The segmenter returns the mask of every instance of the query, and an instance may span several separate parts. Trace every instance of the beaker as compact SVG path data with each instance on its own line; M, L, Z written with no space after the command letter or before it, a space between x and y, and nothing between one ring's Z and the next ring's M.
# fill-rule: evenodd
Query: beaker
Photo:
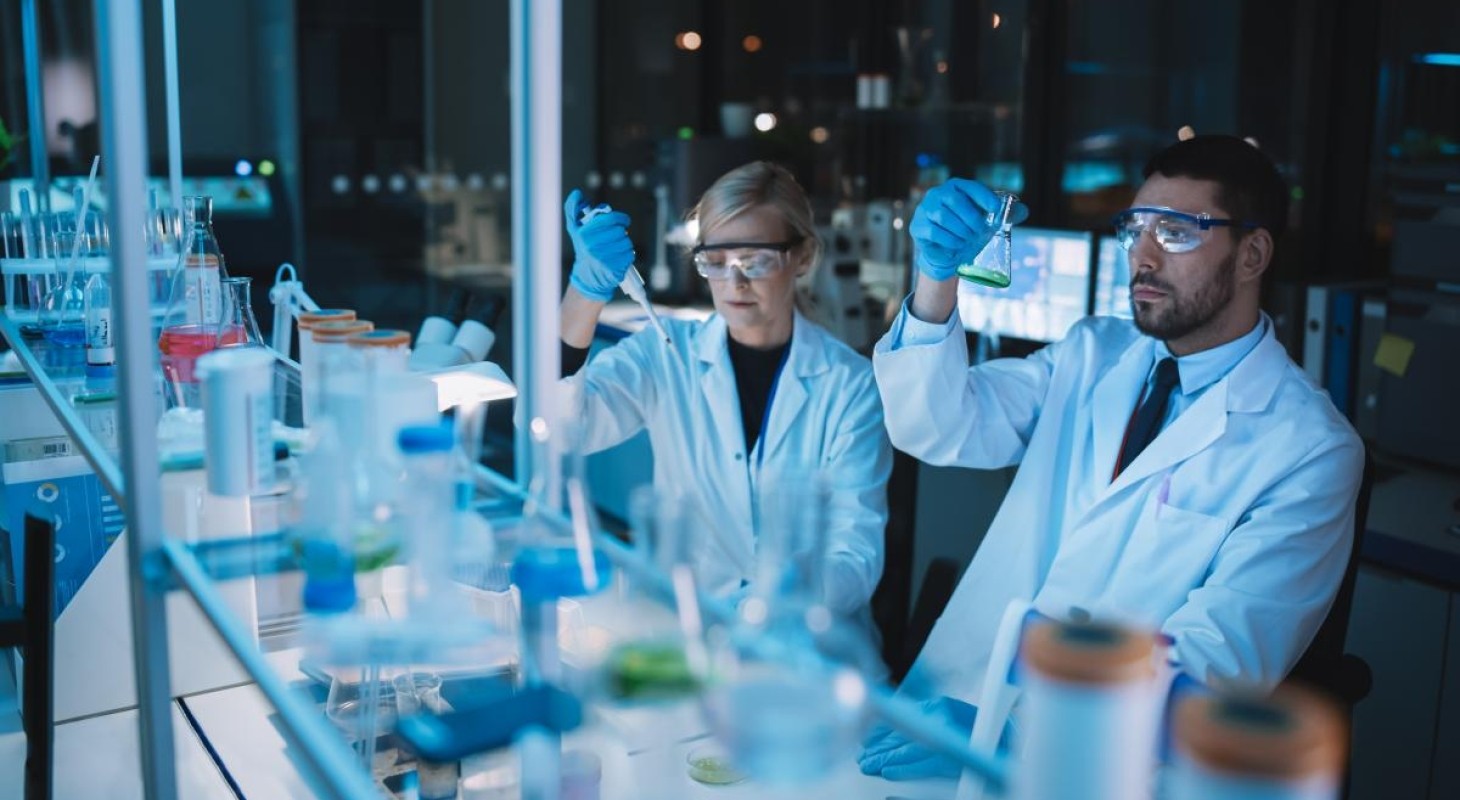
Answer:
M87 264L91 255L92 238L84 232L78 233L74 229L55 232L51 238L54 270L46 276L44 297L39 317L40 326L47 341L60 347L82 347L85 342L85 285L87 278Z
M665 495L646 485L636 488L630 496L631 533L634 548L655 571L642 574L626 573L620 577L618 594L623 605L621 639L612 647L602 666L602 684L610 698L623 703L671 703L697 695L707 676L708 665L697 595L697 583L692 563L703 522L692 510L692 504ZM653 585L661 578L669 578L669 587Z
M221 321L217 330L217 347L263 346L264 342L251 306L251 277L226 277L221 279L222 304Z
M987 224L995 231L990 241L970 262L957 267L957 273L962 279L994 288L1006 288L1011 284L1012 270L1012 223L1010 218L1014 205L1019 199L1013 193L995 190L995 194L999 199L998 206L987 215Z

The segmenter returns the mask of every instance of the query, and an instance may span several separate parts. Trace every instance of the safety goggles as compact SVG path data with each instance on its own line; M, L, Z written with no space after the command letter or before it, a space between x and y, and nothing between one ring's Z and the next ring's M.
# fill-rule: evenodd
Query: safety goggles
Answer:
M1113 224L1118 242L1123 249L1131 250L1143 233L1149 231L1156 242L1165 252L1175 254L1185 253L1196 249L1209 239L1207 232L1214 227L1236 227L1249 230L1259 227L1256 223L1239 220L1214 218L1205 213L1192 214L1163 207L1134 207L1121 212L1114 217Z
M702 244L695 247L691 252L696 271L704 278L714 281L731 279L733 270L738 270L748 281L765 278L783 267L787 253L802 242L801 236L787 241L770 243L760 242L729 242L710 245Z

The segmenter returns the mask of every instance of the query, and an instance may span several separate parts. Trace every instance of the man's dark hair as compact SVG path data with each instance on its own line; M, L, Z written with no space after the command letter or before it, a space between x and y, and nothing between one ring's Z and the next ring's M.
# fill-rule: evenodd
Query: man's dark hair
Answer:
M1268 230L1275 239L1287 228L1288 188L1273 162L1256 147L1238 137L1222 135L1200 135L1174 144L1156 154L1146 165L1143 174L1147 178L1156 173L1169 178L1179 177L1218 183L1217 202L1233 219L1254 223Z

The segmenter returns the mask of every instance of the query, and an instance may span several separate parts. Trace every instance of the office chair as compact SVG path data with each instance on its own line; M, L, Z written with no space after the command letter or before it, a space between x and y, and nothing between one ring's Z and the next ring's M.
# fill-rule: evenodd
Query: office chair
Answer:
M889 514L884 536L884 566L882 575L870 604L872 619L881 637L881 655L894 682L900 679L905 669L902 665L905 650L912 588L917 470L918 462L906 453L895 451L887 490Z
M53 634L55 529L52 523L27 514L25 518L24 596L20 605L10 604L0 605L0 648L20 647L24 655L23 694L23 720L27 746L24 783L26 800L50 800L52 793L52 777L54 732L53 677L54 638Z

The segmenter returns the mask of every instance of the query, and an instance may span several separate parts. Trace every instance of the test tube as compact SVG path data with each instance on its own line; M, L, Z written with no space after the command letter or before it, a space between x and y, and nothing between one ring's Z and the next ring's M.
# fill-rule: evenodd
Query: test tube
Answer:
M0 212L0 249L3 249L3 256L8 259L20 257L18 245L12 248L12 235L16 232L14 216L11 212Z
M981 252L972 261L957 268L957 273L962 279L994 288L1006 288L1011 284L1012 270L1012 224L1009 217L1018 198L1013 193L998 191L999 204L986 217L989 227L994 229L993 237Z
M44 250L37 250L36 232L32 230L32 215L30 201L30 192L23 188L19 193L20 219L21 224L20 237L22 258L44 258Z

